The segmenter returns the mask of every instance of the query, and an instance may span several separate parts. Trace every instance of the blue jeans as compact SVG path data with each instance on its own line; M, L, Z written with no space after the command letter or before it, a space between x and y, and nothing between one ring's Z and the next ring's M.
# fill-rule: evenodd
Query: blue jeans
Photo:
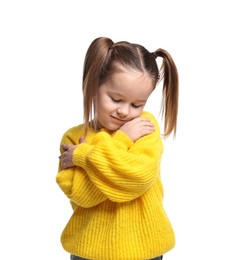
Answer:
M88 260L88 259L77 257L79 256L71 255L70 260ZM160 256L155 258L149 259L152 260L160 260L164 257L162 256Z

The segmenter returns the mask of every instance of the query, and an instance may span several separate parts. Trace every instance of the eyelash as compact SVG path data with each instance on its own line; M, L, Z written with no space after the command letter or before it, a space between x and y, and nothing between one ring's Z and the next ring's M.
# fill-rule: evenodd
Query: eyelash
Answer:
M141 107L143 105L139 105L137 106L133 104L131 104L133 108L135 108L136 109Z
M114 103L118 103L122 100L119 100L113 99L111 96L111 98Z
M117 100L111 97L111 99L114 103L118 103L122 101L121 100ZM137 105L139 106L132 104L131 105L132 107L136 109L141 107L143 105Z

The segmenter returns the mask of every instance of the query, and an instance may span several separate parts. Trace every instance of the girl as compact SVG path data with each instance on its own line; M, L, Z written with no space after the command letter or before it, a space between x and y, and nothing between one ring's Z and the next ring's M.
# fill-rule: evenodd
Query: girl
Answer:
M159 128L157 121L152 114L143 111L146 102L159 81L163 80L163 91L162 114L165 119L164 132L165 136L176 133L178 105L178 74L175 64L167 51L159 49L151 53L142 46L123 41L115 43L109 38L101 37L94 40L89 47L86 54L83 71L84 123L69 129L64 135L61 141L61 151L59 169L56 180L59 186L70 200L73 210L73 214L62 233L61 240L64 249L71 254L71 259L116 260L133 260L162 259L163 254L174 247L175 239L172 227L162 205L163 195L163 189L160 176L160 168L163 145ZM157 56L163 59L161 68L159 70L156 60Z

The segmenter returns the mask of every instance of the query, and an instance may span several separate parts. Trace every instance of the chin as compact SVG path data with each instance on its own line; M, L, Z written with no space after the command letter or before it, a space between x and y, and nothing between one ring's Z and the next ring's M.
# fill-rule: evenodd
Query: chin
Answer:
M105 127L106 129L110 131L116 131L117 130L122 126L118 125L109 125Z
M110 127L105 129L108 129L106 130L112 131L116 131L121 127Z

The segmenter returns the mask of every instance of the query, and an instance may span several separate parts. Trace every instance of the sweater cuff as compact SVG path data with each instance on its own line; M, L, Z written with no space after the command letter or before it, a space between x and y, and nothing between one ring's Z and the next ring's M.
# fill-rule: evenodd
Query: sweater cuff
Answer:
M73 161L74 165L78 166L83 168L86 164L86 160L87 156L94 146L86 144L82 143L84 144L79 144L75 150L73 152Z
M121 130L117 130L114 135L113 138L113 139L118 141L126 146L127 150L128 149L132 146L134 142L122 131Z

